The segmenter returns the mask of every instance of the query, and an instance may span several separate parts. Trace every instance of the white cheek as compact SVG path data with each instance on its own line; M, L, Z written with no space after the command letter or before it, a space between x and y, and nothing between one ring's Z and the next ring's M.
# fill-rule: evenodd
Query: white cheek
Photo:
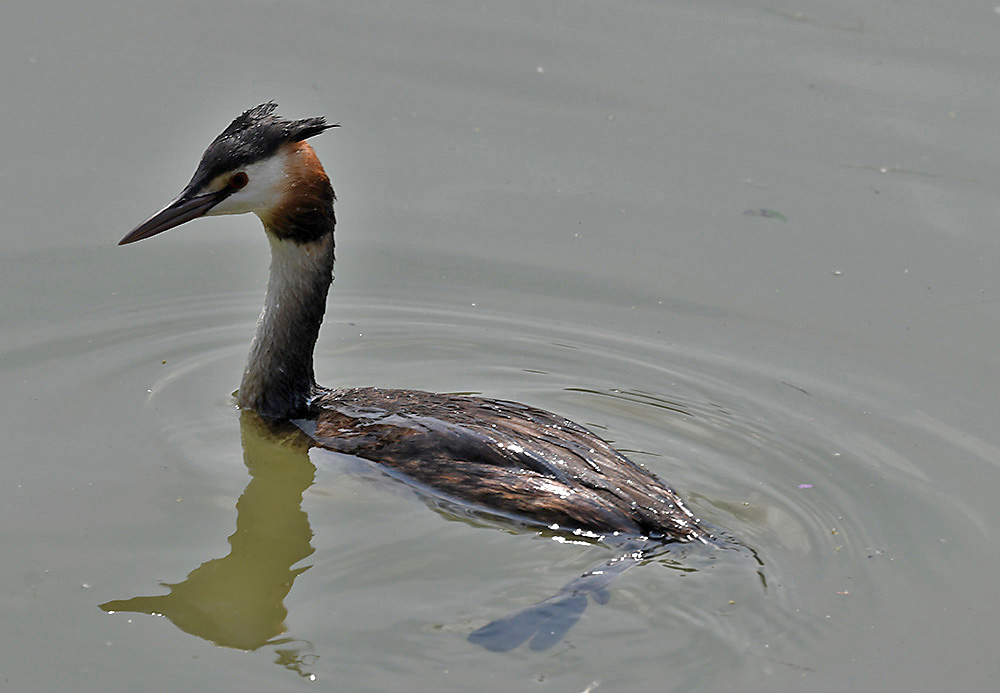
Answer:
M284 163L280 157L250 165L242 169L248 176L248 185L234 193L210 210L207 215L225 215L252 212L261 213L273 208L281 201L287 186Z

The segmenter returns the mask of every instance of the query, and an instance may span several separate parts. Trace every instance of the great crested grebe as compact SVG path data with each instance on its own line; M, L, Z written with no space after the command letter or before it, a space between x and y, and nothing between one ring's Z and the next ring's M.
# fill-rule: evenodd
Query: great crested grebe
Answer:
M274 114L277 104L270 102L242 113L208 146L190 182L174 200L126 235L120 245L148 238L202 216L253 212L260 218L271 246L271 266L265 301L237 396L239 406L271 420L296 420L317 446L369 460L413 485L418 491L468 511L534 527L587 535L627 548L621 556L571 582L557 596L474 632L469 638L491 649L508 649L533 636L532 647L543 648L558 640L584 609L587 595L601 600L605 583L622 570L669 542L713 542L714 537L685 506L673 490L585 428L552 413L510 401L409 390L372 388L329 389L316 385L312 357L324 314L334 266L334 190L308 139L334 126L321 117L290 121Z

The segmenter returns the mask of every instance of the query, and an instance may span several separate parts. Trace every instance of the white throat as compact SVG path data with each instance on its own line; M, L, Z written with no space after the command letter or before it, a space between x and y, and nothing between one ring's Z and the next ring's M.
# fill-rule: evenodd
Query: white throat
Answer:
M301 413L308 405L317 388L313 371L313 352L325 311L327 295L332 279L334 252L333 234L328 234L313 242L300 244L290 240L281 240L269 231L267 235L271 246L271 264L265 304L259 319L238 395L239 405L271 418L286 418Z

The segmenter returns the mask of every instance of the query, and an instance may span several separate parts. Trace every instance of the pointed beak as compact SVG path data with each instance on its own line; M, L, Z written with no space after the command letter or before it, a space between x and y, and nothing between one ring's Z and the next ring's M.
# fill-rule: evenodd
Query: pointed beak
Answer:
M228 190L224 188L220 191L199 195L191 195L183 192L173 201L129 232L118 244L123 245L151 237L204 215L213 207L227 197Z

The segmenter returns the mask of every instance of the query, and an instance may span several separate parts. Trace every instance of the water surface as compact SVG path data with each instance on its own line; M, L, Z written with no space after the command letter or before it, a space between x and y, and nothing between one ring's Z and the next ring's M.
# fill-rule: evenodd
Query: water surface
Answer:
M996 212L997 13L977 3L811 3L765 9L740 3L334 4L296 7L223 2L205 6L91 3L85 11L34 3L0 28L7 57L1 246L5 467L1 495L4 681L13 690L293 690L299 687L357 690L921 690L933 687L987 688L997 677L996 537L1000 438L995 427L998 305ZM588 426L675 486L696 513L755 552L676 551L631 570L613 584L608 605L592 604L564 642L545 652L489 653L465 642L472 629L541 598L610 556L608 548L459 522L362 464L262 432L236 410L232 399L263 293L267 246L253 217L205 220L127 249L116 240L182 188L205 145L241 110L273 97L289 118L323 114L343 127L314 141L338 191L338 268L315 366L322 382L481 393L547 407Z

